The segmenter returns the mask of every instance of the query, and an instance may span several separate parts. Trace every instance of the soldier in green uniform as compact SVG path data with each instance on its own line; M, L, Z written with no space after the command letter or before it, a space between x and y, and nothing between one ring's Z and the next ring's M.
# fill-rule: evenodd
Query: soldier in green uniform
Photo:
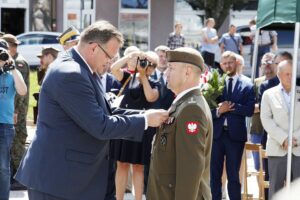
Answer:
M25 151L25 144L27 136L27 131L26 124L28 108L29 100L29 92L25 96L21 96L17 94L15 96L15 135L12 146L11 151L11 176L13 177L17 170L21 160ZM14 35L8 34L4 34L2 38L7 41L9 45L9 50L8 48L10 54L14 60L16 68L21 72L23 78L28 89L29 91L29 81L30 70L29 66L23 56L17 52L17 48L20 43ZM12 186L17 185L13 183Z
M199 52L191 48L185 47L167 51L167 57L169 64L167 71L167 86L177 95L169 110L169 118L158 130L154 143L150 167L147 195L147 200L172 200L176 199L181 200L185 199L190 200L194 200L211 199L210 180L210 162L213 128L210 108L201 93L199 85L200 77L204 70L204 62L202 57Z

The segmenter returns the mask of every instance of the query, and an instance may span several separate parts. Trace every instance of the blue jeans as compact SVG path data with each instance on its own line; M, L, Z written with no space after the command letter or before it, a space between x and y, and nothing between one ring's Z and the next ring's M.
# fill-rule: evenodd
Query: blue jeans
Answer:
M15 134L14 127L12 124L4 124L0 123L0 200L8 200L9 198L10 184L10 176L11 178L10 171L10 151L14 135Z
M251 133L251 142L255 144L262 144L262 142L263 134L261 133L262 134L256 133ZM253 155L254 165L256 170L258 171L260 167L259 162L259 153L257 152L253 152L252 155Z

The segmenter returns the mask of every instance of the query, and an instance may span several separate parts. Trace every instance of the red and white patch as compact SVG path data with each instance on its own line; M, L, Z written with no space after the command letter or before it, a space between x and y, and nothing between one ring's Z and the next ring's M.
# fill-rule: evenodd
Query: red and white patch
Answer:
M198 134L199 130L199 122L186 122L186 134L194 135Z
M19 63L18 66L19 67L23 67L23 64Z

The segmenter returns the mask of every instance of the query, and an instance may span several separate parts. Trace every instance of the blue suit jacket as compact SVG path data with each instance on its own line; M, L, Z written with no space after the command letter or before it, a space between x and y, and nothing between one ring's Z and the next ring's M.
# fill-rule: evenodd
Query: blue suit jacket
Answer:
M106 92L113 92L117 95L121 87L121 83L112 75L113 74L107 73L106 84Z
M51 65L42 85L39 102L39 112L36 135L20 165L16 178L21 183L30 188L59 197L72 200L94 200L103 199L106 192L107 184L109 145L109 139L119 139L123 138L137 141L141 141L144 132L145 122L143 115L130 113L131 115L126 116L126 112L122 110L111 111L99 86L93 77L87 66L74 49L71 49L64 58L59 58ZM125 113L121 116L112 115L116 113Z
M229 135L232 140L239 141L247 141L246 116L251 117L254 111L255 99L255 94L253 84L248 81L245 81L240 78L238 78L233 91L232 95L231 102L235 103L234 111L229 112L222 114L219 118L216 114L216 109L212 109L213 122L214 132L213 139L219 139L223 131L223 127L225 119L227 118L227 122ZM223 92L223 95L218 98L218 103L228 100L227 93L227 89L226 86Z
M175 94L169 89L168 90L167 85L160 85L160 87L165 87L165 91L166 91L164 95L160 94L158 100L153 103L153 108L158 108L168 110L172 103L175 98ZM156 71L154 71L154 72L151 76L152 79L156 81L159 81L158 78Z

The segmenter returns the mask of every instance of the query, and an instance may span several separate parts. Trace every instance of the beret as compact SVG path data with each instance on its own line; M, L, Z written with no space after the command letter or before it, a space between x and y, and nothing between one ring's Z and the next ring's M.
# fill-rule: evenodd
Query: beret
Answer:
M204 64L204 60L201 55L198 51L192 48L188 47L181 47L174 50L172 50L166 51L167 57L167 61L170 62L178 62L191 64L203 70L205 69Z
M38 54L37 53L37 57L39 57L39 58L43 56L44 55L50 54L56 57L59 51L60 53L60 50L56 49L57 48L50 46L46 46L48 47L43 47L41 52Z

